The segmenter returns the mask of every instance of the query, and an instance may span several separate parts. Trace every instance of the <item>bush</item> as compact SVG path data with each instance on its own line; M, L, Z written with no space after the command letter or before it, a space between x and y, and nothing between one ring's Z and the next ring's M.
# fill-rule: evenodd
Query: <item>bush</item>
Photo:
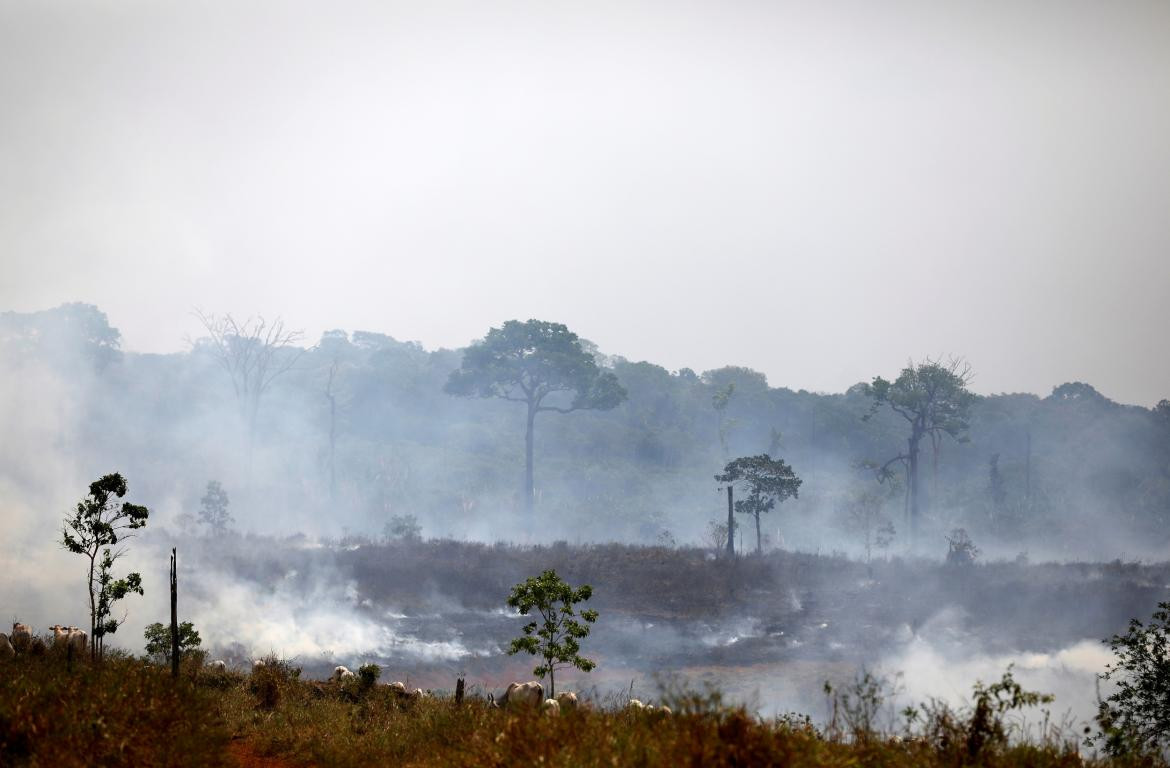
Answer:
M1113 636L1108 642L1117 659L1101 677L1117 683L1117 690L1100 704L1098 719L1100 730L1098 737L1109 753L1117 755L1135 752L1170 751L1170 602L1161 602L1153 614L1151 623L1145 626L1139 619L1132 619L1126 634Z

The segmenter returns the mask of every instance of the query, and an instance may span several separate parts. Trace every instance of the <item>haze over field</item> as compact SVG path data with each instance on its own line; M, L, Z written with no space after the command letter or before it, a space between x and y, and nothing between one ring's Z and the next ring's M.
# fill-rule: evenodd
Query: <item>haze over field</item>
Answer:
M143 625L166 618L166 554L179 547L185 611L214 652L240 665L267 651L294 657L311 673L372 660L436 688L462 673L488 687L529 671L501 651L519 622L503 605L509 586L552 565L576 583L593 582L602 617L591 640L601 666L573 683L611 690L673 676L714 683L767 713L820 707L820 685L867 666L902 674L907 698L958 697L1015 662L1026 684L1058 693L1057 709L1091 717L1096 676L1109 658L1099 641L1170 596L1170 362L1160 339L1170 320L1170 4L850 2L341 3L0 2L0 572L30 577L0 580L0 620L82 624L82 568L60 545L62 519L96 478L117 470L152 515L122 563L144 573L147 595L126 600L127 622L111 642L140 652ZM494 332L531 318L551 322L579 388L556 392L532 418L473 371ZM800 488L759 520L741 514L728 558L723 473L734 458L765 454L786 461ZM910 465L908 425L882 387L932 366L960 383ZM256 388L233 368L276 323L283 333ZM223 526L206 516L213 487L223 492Z
M979 362L977 392L1046 391L1056 382L1088 380L1113 400L1150 406L1170 391L1170 361L1147 341L1170 321L1170 155L1163 137L1170 134L1170 8L1160 2L968 3L944 8L930 2L696 2L506 3L262 2L213 4L8 0L0 4L0 232L5 270L0 306L27 311L78 300L101 304L134 351L173 352L200 329L186 309L284 316L315 338L330 327L376 329L433 347L462 347L505 319L535 317L562 321L612 354L701 370L737 363L764 372L775 385L840 392L895 361L956 352Z

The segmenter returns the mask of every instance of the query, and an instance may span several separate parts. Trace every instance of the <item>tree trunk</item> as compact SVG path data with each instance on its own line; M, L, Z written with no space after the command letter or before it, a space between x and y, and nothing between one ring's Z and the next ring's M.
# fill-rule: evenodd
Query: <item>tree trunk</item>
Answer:
M1025 476L1025 500L1026 506L1030 511L1031 493L1031 488L1032 484L1031 479L1032 440L1032 432L1030 426L1026 432Z
M761 534L760 525L760 515L758 512L754 514L757 538L757 554L761 554L762 552Z
M97 613L94 590L94 561L96 557L96 551L91 557L89 571L89 593L91 609L91 624L90 643L91 661L96 663L97 657L97 643L98 639L96 629Z
M456 706L462 705L465 693L465 680L462 676L457 679L457 684L455 690L455 702Z
M727 487L728 513L727 548L727 554L732 557L734 556L734 534L735 526L733 506L733 487L729 484Z
M910 542L912 547L917 537L920 516L921 512L920 503L920 490L919 455L921 435L915 429L909 441L909 470L910 526Z
M170 597L171 617L170 621L171 645L171 669L172 677L177 679L179 675L179 651L179 630L177 610L177 550L173 547L170 564Z
M330 492L330 499L335 501L336 493L335 462L335 414L336 408L335 397L329 393L330 413L329 452Z
M526 464L524 486L524 507L530 523L534 515L534 423L537 411L535 404L529 403L528 409L526 431Z
M547 698L555 698L555 671L554 666L550 664L549 678L550 682L549 691Z

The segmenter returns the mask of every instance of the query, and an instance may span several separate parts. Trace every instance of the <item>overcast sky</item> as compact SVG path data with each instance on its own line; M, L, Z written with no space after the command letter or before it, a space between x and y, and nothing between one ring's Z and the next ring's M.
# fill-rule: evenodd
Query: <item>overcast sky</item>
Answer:
M1149 405L1170 393L1170 2L1146 2L759 2L733 1L447 2L0 2L0 309L35 310L74 300L99 304L133 351L172 351L199 330L190 309L282 317L314 338L328 328L376 330L431 346L462 346L507 318L562 321L609 353L697 370L737 363L764 371L773 385L835 392L926 355L964 354L977 370L976 390L1046 392L1062 381L1085 379L1116 400Z

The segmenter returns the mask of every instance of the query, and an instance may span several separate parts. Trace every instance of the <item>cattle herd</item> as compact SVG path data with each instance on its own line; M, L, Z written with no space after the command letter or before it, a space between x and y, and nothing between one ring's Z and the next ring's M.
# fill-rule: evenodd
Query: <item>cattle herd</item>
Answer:
M0 632L0 661L7 661L24 654L42 655L48 652L67 653L78 659L83 658L88 648L88 634L79 628L55 625L48 628L53 634L50 642L34 634L28 625L18 622L13 624L11 636ZM557 714L564 710L576 710L579 704L577 695L572 692L561 692L554 698L545 698L544 685L537 680L523 683L512 682L498 700L489 695L489 705L493 707L526 707L539 709L549 714ZM418 688L411 690L400 680L387 685L389 690L404 699L420 699L430 694ZM631 698L626 708L633 711L668 715L672 713L667 705L656 707ZM339 684L355 678L355 674L346 667L338 665L334 669L328 680ZM228 668L224 660L216 660L206 664L210 673L226 673ZM254 673L266 667L265 659L257 659L251 664Z
M11 636L0 632L0 661L9 660L23 654L41 655L50 650L61 653L69 653L80 659L88 651L89 639L88 634L80 628L55 625L49 628L54 634L50 642L33 633L28 625L14 621Z

